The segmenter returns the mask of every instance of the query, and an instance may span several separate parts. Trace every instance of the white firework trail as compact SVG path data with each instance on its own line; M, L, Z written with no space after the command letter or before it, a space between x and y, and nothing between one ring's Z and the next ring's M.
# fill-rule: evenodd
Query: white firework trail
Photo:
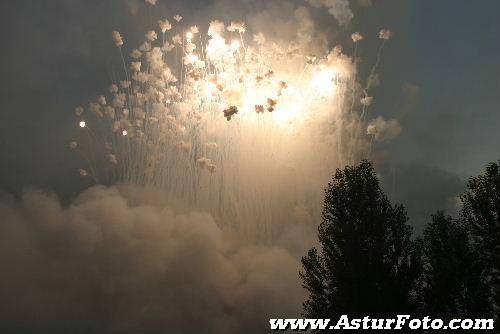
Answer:
M83 155L89 166L80 170L80 176L91 176L102 183L123 182L166 190L175 199L181 199L194 208L208 211L225 227L259 240L267 241L280 232L297 207L304 208L311 217L318 217L322 206L323 190L335 168L354 163L365 156L369 148L363 117L372 100L356 81L356 61L344 54L338 46L323 55L311 55L300 41L279 42L268 40L262 32L254 36L253 41L245 40L246 25L238 20L227 25L220 21L211 22L206 34L201 34L197 26L181 27L181 15L171 20L158 21L158 31L152 30L146 33L144 43L138 48L125 52L124 41L119 32L113 32L112 37L120 52L124 67L123 80L112 83L108 95L100 97L85 109L78 107L75 111L82 138L71 142L70 147ZM352 36L355 44L363 37L358 33ZM90 145L80 145L84 141Z

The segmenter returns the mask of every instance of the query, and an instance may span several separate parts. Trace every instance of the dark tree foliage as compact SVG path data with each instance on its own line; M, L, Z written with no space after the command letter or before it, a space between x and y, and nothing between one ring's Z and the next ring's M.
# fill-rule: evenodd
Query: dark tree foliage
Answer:
M315 318L335 318L343 314L355 316L376 315L391 315L412 312L415 308L417 277L421 274L420 243L411 241L411 228L407 223L407 214L402 206L392 206L385 194L380 189L378 180L371 163L364 161L357 166L347 167L343 170L337 170L326 191L321 223L318 230L322 250L311 249L302 260L303 269L300 274L303 281L303 285L309 293L309 298L304 304L304 316Z
M463 194L461 198L463 205L460 215L461 220L469 227L473 240L474 247L478 254L478 261L482 266L484 276L490 288L491 299L490 303L495 306L492 309L498 321L500 310L499 311L500 303L500 162L498 163L492 163L487 166L485 172L478 176L470 179L468 183L468 190Z
M458 221L454 221L450 216L445 216L443 212L439 212L432 217L432 222L427 225L424 234L424 246L423 250L424 260L424 270L423 305L424 313L433 317L449 320L459 317L479 317L488 313L490 305L488 298L488 289L482 278L481 266L476 261L477 256L471 246L467 229Z

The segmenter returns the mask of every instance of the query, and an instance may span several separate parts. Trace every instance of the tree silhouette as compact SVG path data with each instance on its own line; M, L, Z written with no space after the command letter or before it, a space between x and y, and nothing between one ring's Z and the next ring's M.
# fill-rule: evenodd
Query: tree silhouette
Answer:
M470 243L467 229L464 225L441 212L437 212L432 218L432 222L427 225L424 232L424 246L423 250L424 260L424 277L423 298L425 314L448 320L458 317L466 317L479 316L487 314L490 304L488 300L488 289L483 280L481 267L476 260L477 255L472 248Z
M300 274L305 288L309 293L309 299L303 304L305 316L316 318L334 318L343 314L356 315L392 315L403 312L410 312L415 309L417 278L420 274L420 243L411 241L411 228L407 223L407 215L402 205L392 206L387 197L380 188L377 177L370 162L364 161L357 166L347 167L343 170L337 170L326 191L321 223L318 229L321 249L312 248L302 260L303 269Z
M469 227L474 247L477 252L478 256L477 260L482 267L482 273L490 287L491 303L493 306L491 312L495 314L497 321L499 320L500 308L500 167L499 163L490 163L481 175L469 179L467 190L461 197L463 207L460 213L461 220Z

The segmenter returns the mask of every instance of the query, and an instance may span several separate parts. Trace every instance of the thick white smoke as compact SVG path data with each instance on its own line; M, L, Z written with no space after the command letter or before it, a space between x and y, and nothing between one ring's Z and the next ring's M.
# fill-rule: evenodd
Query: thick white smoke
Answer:
M38 191L26 192L19 203L10 200L0 204L0 261L1 265L0 286L2 332L20 330L24 333L48 328L52 332L76 329L97 332L116 330L128 332L221 333L262 333L267 327L269 317L295 316L299 314L304 294L298 277L299 261L292 253L301 254L311 243L305 236L314 234L309 227L296 225L274 246L263 246L248 244L219 228L211 216L204 213L184 211L178 203L175 208L159 204L163 201L160 193L128 186L106 188L96 186L85 191L68 206L64 208L55 196ZM296 212L301 221L301 212Z

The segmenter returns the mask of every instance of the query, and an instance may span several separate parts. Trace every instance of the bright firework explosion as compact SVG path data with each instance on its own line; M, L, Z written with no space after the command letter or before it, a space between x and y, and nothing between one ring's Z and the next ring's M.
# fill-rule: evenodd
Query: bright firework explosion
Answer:
M97 182L123 182L164 189L176 200L180 198L194 208L209 211L222 225L259 240L270 240L289 219L312 220L320 211L324 187L334 169L365 157L369 149L364 118L366 110L373 100L368 93L379 57L365 88L356 82L356 56L347 57L338 46L320 56L310 55L311 47L298 36L296 41L269 41L263 33L254 35L252 43L244 39L245 23L238 21L226 25L219 21L212 21L205 35L196 26L181 27L182 16L176 15L173 21L158 21L159 31L151 30L145 35L146 39L140 47L131 51L129 62L124 57L122 35L113 31L113 38L120 51L124 67L123 78L110 86L110 95L100 97L89 105L87 113L81 106L75 110L82 133L89 138L71 142L70 147L82 154L89 166L78 171L82 177L92 176ZM374 137L379 135L381 124L368 126L368 133ZM390 31L382 30L379 36L383 44L390 36ZM363 39L358 32L352 35L353 44Z

